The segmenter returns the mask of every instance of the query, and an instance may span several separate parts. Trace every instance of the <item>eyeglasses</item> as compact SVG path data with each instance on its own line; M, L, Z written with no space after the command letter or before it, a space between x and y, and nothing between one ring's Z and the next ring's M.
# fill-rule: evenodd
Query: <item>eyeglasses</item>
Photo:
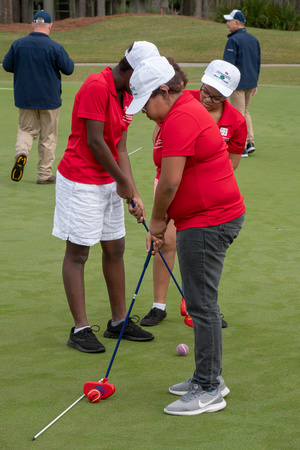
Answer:
M212 96L209 92L202 87L201 87L200 91L204 98L210 98L212 102L212 103L217 104L223 103L225 101L225 97Z

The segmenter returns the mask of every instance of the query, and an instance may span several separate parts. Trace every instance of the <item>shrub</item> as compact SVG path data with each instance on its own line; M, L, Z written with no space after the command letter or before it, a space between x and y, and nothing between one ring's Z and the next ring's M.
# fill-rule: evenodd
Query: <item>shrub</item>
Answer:
M231 2L221 2L215 9L214 13L210 15L210 18L218 22L224 22L223 15L234 9L239 9L246 15L246 26L258 28L266 28L282 30L300 30L300 16L297 12L296 7L289 3L285 4L281 6L269 0L238 0L234 7Z
M276 29L287 30L299 30L299 25L300 17L297 13L295 6L294 6L290 4L286 4L279 8L279 13L277 17L278 28Z
M224 2L218 4L213 13L212 13L208 16L213 20L217 22L223 22L224 24L224 17L222 16L227 14L234 9L238 9L241 10L240 6L240 2L241 1L237 0L236 4L235 4Z
M245 14L246 18L246 25L251 26L257 28L268 28L268 22L269 22L267 13L267 9L269 5L269 0L242 0L240 5L241 7L241 11Z

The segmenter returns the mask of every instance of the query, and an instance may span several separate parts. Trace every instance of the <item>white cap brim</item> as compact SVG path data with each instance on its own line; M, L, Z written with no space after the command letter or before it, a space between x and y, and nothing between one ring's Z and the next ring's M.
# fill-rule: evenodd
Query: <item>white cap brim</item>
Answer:
M126 111L126 114L130 114L130 115L138 113L145 105L148 101L152 93L151 91L150 93L146 94L143 96L142 97L133 99L133 100L129 106Z
M220 92L223 96L228 97L232 94L233 90L228 88L222 84L217 81L217 79L215 80L205 74L204 74L201 80L202 82L203 83L214 88Z
M224 19L227 20L234 20L234 18L230 15L223 15Z

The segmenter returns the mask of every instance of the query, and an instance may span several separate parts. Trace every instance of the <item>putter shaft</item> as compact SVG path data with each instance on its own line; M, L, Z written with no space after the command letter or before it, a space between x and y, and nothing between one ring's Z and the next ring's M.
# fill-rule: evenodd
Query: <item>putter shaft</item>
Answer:
M184 300L184 296L183 292L174 276L168 264L160 250L158 252L162 259L173 280L181 295ZM144 219L142 223L145 228L148 233L149 231L149 229L145 221ZM131 200L131 204L134 208L135 206L135 204L133 200Z

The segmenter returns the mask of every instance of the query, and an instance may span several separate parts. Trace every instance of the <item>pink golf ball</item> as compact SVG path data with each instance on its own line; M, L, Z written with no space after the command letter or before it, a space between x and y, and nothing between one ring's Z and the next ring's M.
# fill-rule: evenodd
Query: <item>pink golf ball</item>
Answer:
M178 355L183 356L187 355L189 351L189 347L185 344L179 344L176 349Z

